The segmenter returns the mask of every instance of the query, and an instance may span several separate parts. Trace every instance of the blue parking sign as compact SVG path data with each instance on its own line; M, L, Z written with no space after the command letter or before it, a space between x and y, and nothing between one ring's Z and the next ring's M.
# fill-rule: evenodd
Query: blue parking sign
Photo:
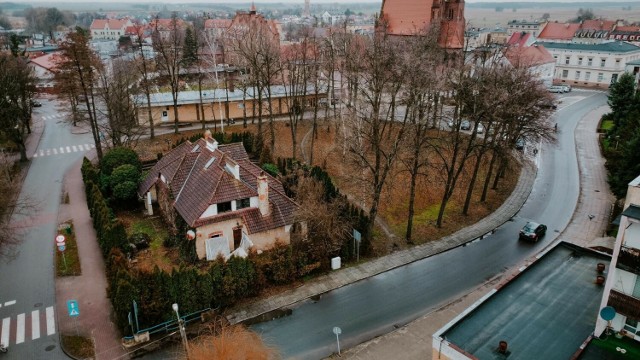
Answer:
M70 317L75 317L79 316L79 308L77 300L68 300L67 302L68 312Z

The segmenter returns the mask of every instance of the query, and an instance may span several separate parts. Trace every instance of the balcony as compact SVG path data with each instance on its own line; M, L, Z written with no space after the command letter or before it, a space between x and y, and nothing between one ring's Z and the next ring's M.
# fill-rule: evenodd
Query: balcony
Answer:
M612 289L609 296L608 305L613 307L616 311L616 312L626 316L635 320L640 320L640 299L624 294Z
M620 250L618 257L617 267L623 270L631 272L637 275L640 275L640 250L630 247L625 246L623 245Z

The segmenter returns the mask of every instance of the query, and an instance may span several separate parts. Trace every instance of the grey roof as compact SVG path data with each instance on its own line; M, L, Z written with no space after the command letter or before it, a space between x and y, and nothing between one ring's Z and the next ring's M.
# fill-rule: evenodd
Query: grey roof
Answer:
M511 359L569 359L593 331L604 287L595 284L597 262L603 262L607 267L611 259L603 254L566 243L561 242L528 268L442 334L447 340L463 350L479 359L505 359L504 355L498 354L495 350L501 340L507 341Z
M635 219L640 220L640 207L632 204L628 207L622 213L622 215L625 216Z
M203 102L206 103L221 101L243 101L243 90L237 89L234 91L226 91L225 89L203 90L202 93ZM152 93L150 97L152 106L169 106L173 105L173 100L171 92L166 92L162 93ZM195 104L200 102L200 95L198 91L180 91L178 94L178 104ZM271 97L275 98L288 96L290 91L289 88L281 85L271 86ZM249 100L259 95L255 88L247 88L245 98ZM136 102L144 107L147 104L145 95L139 95L134 97ZM308 85L305 95L311 95L315 94L314 85ZM318 92L323 94L327 91L321 88ZM298 90L299 95L303 94L302 88ZM264 89L263 98L265 97L266 91Z
M597 44L568 43L552 42L543 41L538 43L549 49L558 49L582 51L607 52L624 53L638 51L640 51L640 47L625 42L615 41Z

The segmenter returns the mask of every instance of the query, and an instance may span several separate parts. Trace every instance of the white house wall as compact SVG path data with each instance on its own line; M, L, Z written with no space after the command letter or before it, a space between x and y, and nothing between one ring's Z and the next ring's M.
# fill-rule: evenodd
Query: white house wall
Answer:
M574 50L546 48L556 60L556 67L554 79L558 82L582 86L586 86L606 88L610 85L614 74L620 75L624 73L626 63L640 58L640 51L636 51L624 54L582 50ZM601 66L601 59L605 59L605 67ZM592 62L589 66L588 58L592 58ZM567 64L567 57L569 57L569 63ZM580 63L580 58L582 58L582 63Z
M202 259L206 257L205 241L211 234L218 233L227 238L229 242L229 247L233 252L233 229L239 225L243 225L243 232L247 233L246 225L243 224L241 216L233 219L206 225L197 228L196 234L196 251L199 258ZM286 244L290 244L290 234L282 227L254 234L248 234L249 239L252 241L256 250L267 250L271 248L277 239Z
M640 224L635 222L631 222L630 226L625 230L624 235L624 245L635 248L636 249L640 249Z

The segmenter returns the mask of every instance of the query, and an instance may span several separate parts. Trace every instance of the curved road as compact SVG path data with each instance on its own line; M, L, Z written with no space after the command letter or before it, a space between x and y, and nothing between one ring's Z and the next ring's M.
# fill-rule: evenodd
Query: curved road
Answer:
M16 247L14 255L7 259L0 259L0 329L0 342L8 345L9 353L0 355L4 359L68 359L61 350L57 330L57 317L68 315L56 313L56 307L54 273L54 237L56 233L58 212L61 198L62 179L67 169L82 157L87 149L84 145L92 143L90 134L71 134L70 125L65 123L57 101L41 99L42 107L34 109L33 118L43 122L44 131L40 140L36 157L28 153L31 163L20 194L20 199L28 199L35 205L34 210L24 215L14 215L11 222L20 226L21 243Z
M539 170L531 195L517 216L497 229L495 234L484 239L408 265L324 294L320 299L303 301L294 308L292 315L252 326L270 344L276 347L285 358L320 358L330 355L335 351L336 339L332 331L334 325L342 328L341 346L347 348L388 332L417 318L462 295L508 268L513 267L551 243L568 224L576 206L579 192L579 174L573 133L579 120L592 110L606 103L606 95L599 92L585 92L575 91L563 99L563 105L555 115L559 130L557 146L543 148L538 155ZM529 220L534 220L548 225L549 230L545 238L534 244L517 241L518 230Z

